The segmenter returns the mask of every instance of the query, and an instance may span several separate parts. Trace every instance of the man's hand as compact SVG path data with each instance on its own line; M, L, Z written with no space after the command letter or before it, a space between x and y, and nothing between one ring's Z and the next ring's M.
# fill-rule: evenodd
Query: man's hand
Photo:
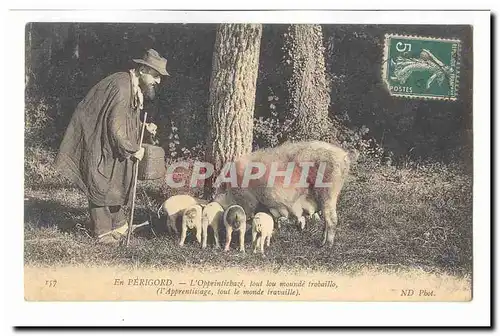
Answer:
M156 135L157 127L154 123L146 123L146 128L150 134L151 133L152 135Z
M141 161L143 158L145 150L142 146L139 150L133 154L132 153L132 158L134 158L139 161Z

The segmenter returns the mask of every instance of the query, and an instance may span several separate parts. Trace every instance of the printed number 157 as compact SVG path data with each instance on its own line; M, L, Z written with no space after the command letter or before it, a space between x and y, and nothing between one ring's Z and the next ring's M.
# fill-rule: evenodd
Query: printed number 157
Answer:
M51 287L55 287L57 283L57 280L46 280L45 282L45 286Z
M398 52L402 52L411 51L411 44L407 43L398 42L396 45L396 49Z

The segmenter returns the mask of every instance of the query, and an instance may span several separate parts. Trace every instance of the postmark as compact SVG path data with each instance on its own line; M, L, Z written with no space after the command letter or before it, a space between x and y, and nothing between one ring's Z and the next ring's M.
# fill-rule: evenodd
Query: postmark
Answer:
M385 49L382 73L384 82L388 91L391 96L419 99L456 100L458 96L458 91L460 68L460 51L461 41L457 39L450 39L392 34L385 34Z

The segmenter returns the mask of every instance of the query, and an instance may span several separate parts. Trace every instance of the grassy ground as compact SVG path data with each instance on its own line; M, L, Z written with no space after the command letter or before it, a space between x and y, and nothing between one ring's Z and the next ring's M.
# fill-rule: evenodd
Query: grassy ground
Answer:
M322 223L309 223L304 233L289 225L277 232L265 257L251 253L248 243L246 254L239 253L236 248L238 240L235 235L231 252L225 253L210 246L205 251L189 236L187 246L179 247L177 239L167 236L161 229L161 222L155 222L157 237L153 236L150 231L139 232L133 237L132 248L115 248L99 245L90 238L84 227L88 219L86 200L78 190L63 182L50 171L51 155L28 152L25 192L25 263L32 265L80 264L103 265L136 265L159 268L206 267L214 268L239 267L245 269L297 269L343 271L349 273L365 267L396 269L410 268L433 272L443 272L460 276L469 275L472 270L472 181L470 175L456 168L442 165L423 166L410 168L376 167L361 164L354 169L341 194L338 205L339 223L334 248L320 248ZM146 220L153 203L162 201L167 195L157 184L142 182L138 190L137 221Z

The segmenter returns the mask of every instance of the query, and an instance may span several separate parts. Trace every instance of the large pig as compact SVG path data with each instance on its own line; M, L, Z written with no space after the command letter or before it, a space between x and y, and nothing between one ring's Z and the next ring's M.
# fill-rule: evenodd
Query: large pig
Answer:
M338 197L348 174L351 161L349 153L337 146L322 141L309 141L307 142L289 142L275 148L270 148L256 151L237 159L234 170L237 176L235 183L231 183L226 179L221 183L214 199L225 208L233 204L237 204L243 207L248 219L252 218L259 208L273 209L273 213L278 213L285 217L289 215L299 222L307 207L315 212L320 210L325 221L325 225L322 244L333 245L338 218L336 209ZM279 176L281 171L288 171L287 175Z

